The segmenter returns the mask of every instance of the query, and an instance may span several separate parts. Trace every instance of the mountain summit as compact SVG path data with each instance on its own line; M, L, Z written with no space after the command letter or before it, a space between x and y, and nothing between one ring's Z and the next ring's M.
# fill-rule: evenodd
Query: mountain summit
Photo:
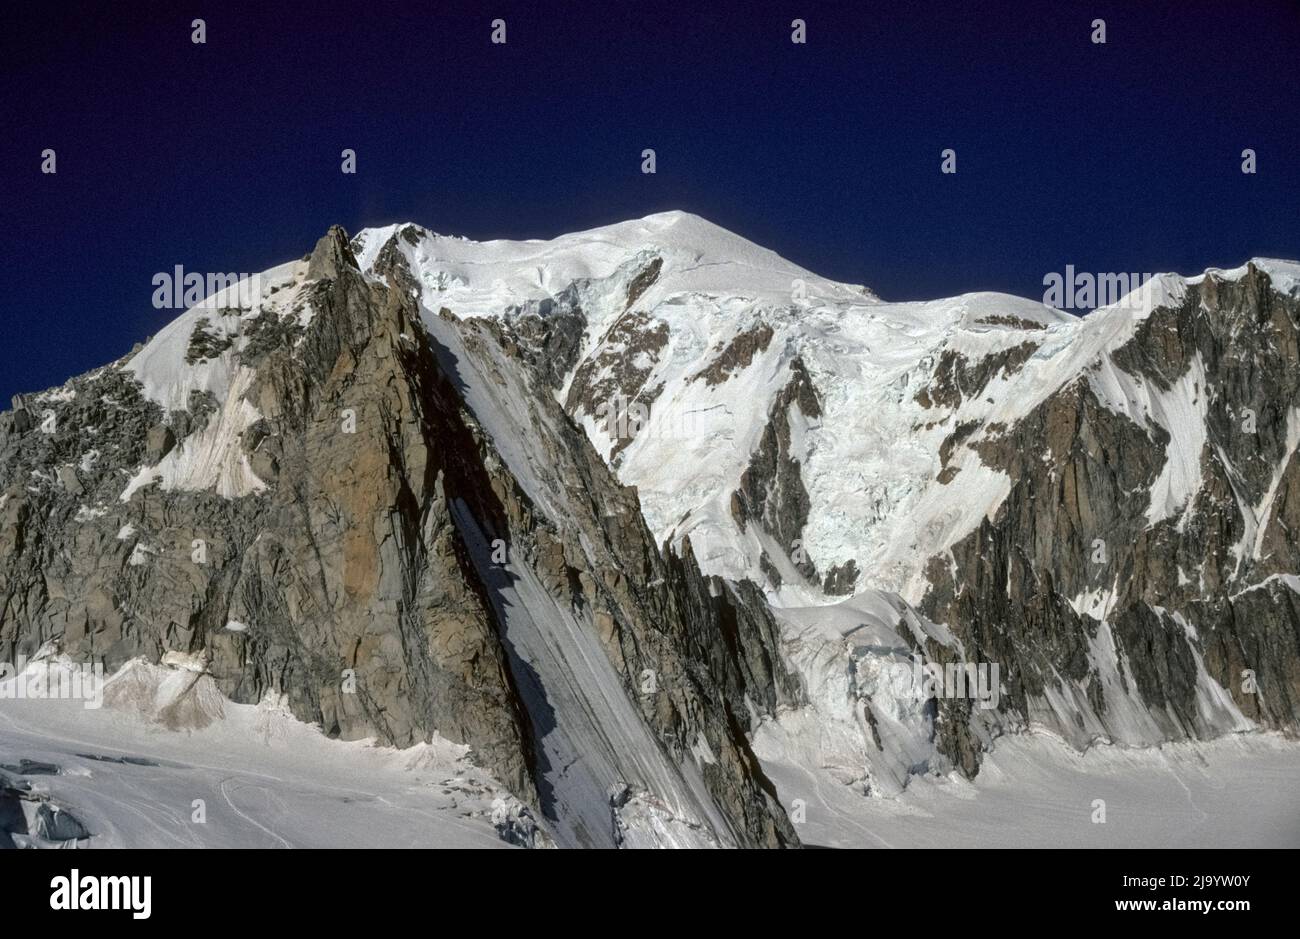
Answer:
M474 759L535 810L548 838L567 846L797 845L788 793L772 782L813 767L871 795L897 793L918 773L976 772L1001 735L1046 728L1081 749L1099 741L1139 745L1300 726L1300 461L1300 264L1261 260L1188 278L1165 274L1141 294L1078 319L1027 299L985 292L929 302L885 303L865 287L828 281L698 217L673 211L545 241L465 241L406 223L349 235L334 227L304 259L267 270L252 302L223 292L188 310L132 355L39 394L20 396L0 418L0 654L12 660L55 642L65 654L115 669L139 658L200 655L217 689L239 703L283 694L293 713L337 736L411 745L438 735L471 747ZM983 675L979 696L921 680L932 673Z

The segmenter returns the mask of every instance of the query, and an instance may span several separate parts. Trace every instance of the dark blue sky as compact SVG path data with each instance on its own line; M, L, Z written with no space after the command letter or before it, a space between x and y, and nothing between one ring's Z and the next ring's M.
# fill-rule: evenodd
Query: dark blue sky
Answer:
M305 253L331 223L360 227L407 219L469 237L545 237L675 207L698 213L828 277L868 284L887 299L923 298L985 288L1041 297L1043 275L1071 264L1088 271L1193 272L1259 255L1300 258L1300 2L909 2L681 4L624 0L599 3L273 3L166 4L138 1L6 9L0 48L3 292L0 296L0 395L43 388L122 354L174 315L151 308L152 276L177 264L194 271L257 271ZM339 154L345 146L358 151L358 174L342 175ZM491 45L489 21L507 19L508 44ZM957 150L958 174L940 175L940 150ZM657 149L658 174L640 174L640 151ZM807 45L788 41L793 17L808 21ZM207 45L190 43L190 20L207 19ZM1242 175L1240 152L1256 149L1260 172ZM40 174L40 152L57 150L57 175ZM1107 20L1108 44L1089 42L1094 17Z

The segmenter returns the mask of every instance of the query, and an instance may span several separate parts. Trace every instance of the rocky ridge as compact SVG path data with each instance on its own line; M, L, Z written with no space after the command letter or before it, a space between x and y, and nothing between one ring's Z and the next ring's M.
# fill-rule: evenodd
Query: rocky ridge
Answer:
M283 691L295 713L336 735L412 744L435 732L473 747L476 759L531 806L559 845L796 845L797 839L763 761L814 763L871 794L895 792L915 773L974 773L998 734L1045 727L1081 748L1101 740L1131 745L1300 726L1300 580L1292 531L1300 422L1298 265L1266 260L1190 278L1165 275L1121 303L1078 319L1021 298L982 293L928 303L885 304L864 288L826 281L691 215L669 213L548 242L466 242L405 224L348 236L334 228L303 261L268 271L273 291L249 309L211 297L125 359L15 403L0 419L0 653L12 658L57 639L68 653L115 667L135 657L204 652L220 691L240 702ZM1000 669L995 706L916 684L915 663Z

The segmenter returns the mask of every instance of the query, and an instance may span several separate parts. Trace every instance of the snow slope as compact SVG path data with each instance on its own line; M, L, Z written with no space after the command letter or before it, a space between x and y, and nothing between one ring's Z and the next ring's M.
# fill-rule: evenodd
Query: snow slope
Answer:
M581 406L572 413L626 484L637 486L649 526L660 540L689 537L704 570L733 579L757 576L759 554L773 545L734 522L729 503L767 424L771 403L789 379L792 360L804 362L820 397L822 416L796 426L795 445L810 503L802 547L820 573L851 559L872 575L858 586L888 590L915 602L924 590L923 564L998 510L1009 482L961 447L950 482L938 482L940 445L956 426L969 421L1011 424L1068 383L1084 375L1107 405L1139 422L1162 426L1174 436L1168 465L1151 495L1150 522L1178 513L1199 487L1198 404L1193 402L1194 375L1158 400L1114 367L1106 354L1122 345L1157 304L1170 302L1208 275L1228 280L1246 275L1246 266L1187 278L1161 274L1115 304L1081 319L1024 298L986 292L927 302L883 303L868 288L825 280L694 215L670 212L543 241L470 241L403 224L363 231L354 241L362 269L371 271L384 245L392 238L416 277L423 306L432 313L445 308L458 318L510 318L526 311L545 316L569 304L588 319L578 361L558 394L562 401L585 363L595 362L597 382L610 376L609 362L637 358L638 380L625 393L654 392L646 419L629 443L610 434L602 417ZM997 374L983 393L950 408L925 407L916 399L945 352L972 362L1031 346L1023 366ZM762 349L715 384L699 377L737 337L766 326L773 333ZM634 353L621 327L643 312L642 334L667 328L663 349ZM819 589L788 577L773 601L794 606L829 602ZM1282 290L1299 283L1300 263L1255 259ZM655 260L660 266L654 281L629 304L629 284ZM772 559L788 575L788 558Z
M79 700L15 700L0 693L0 775L26 784L80 821L92 836L78 843L82 847L216 847L241 848L336 847L506 847L492 820L519 809L518 801L466 758L467 748L441 740L404 750L326 739L317 728L297 721L273 699L254 706L223 701L213 685L206 695L207 726L173 730L158 722L159 707L175 697L182 670L135 661L124 668L105 685L105 707L87 710ZM22 759L58 766L58 775L20 774ZM28 666L28 673L60 665L37 662ZM205 820L195 821L199 800ZM179 686L191 686L197 672Z
M695 767L673 763L643 720L593 630L551 596L527 565L493 563L489 543L470 512L457 505L454 515L480 576L489 586L516 675L526 676L519 689L539 737L543 798L556 816L555 837L559 846L615 847L615 833L611 824L611 793L634 781L659 808L656 812L636 812L642 805L634 802L621 834L627 846L712 847L718 843L701 823L706 822L717 832L728 831ZM567 492L557 479L535 463L546 455L536 422L544 419L527 404L527 393L506 362L479 359L467 350L460 330L426 310L425 321L446 371L454 376L476 421L484 428L530 499L552 519L563 521L575 514L566 506L583 494ZM495 347L488 344L483 354L491 356Z
M767 742L761 732L756 745L787 809L803 809L797 830L806 844L846 848L1058 848L1062 846L1104 848L1300 848L1300 788L1293 783L1300 771L1300 745L1274 736L1233 737L1199 744L1172 744L1145 750L1100 745L1080 754L1048 734L1023 735L1001 740L972 783L955 774L917 778L898 799L866 799L820 767L767 758Z
M773 722L771 753L798 754L799 765L831 767L838 782L879 795L898 795L915 776L949 769L932 744L934 729L907 663L923 632L955 648L951 635L913 610L927 587L924 565L995 514L1010 490L1010 479L985 465L971 447L993 428L1012 425L1070 383L1084 380L1105 407L1169 437L1165 463L1149 493L1148 525L1182 515L1201 487L1200 459L1207 439L1203 362L1164 392L1118 368L1111 358L1157 306L1180 301L1191 283L1245 276L1247 269L1155 277L1115 304L1078 319L1029 299L985 292L926 302L886 303L864 288L825 281L692 215L668 213L542 242L471 242L404 225L364 232L357 238L361 267L370 271L391 240L414 274L430 328L456 342L435 311L466 319L548 315L577 308L587 320L577 361L556 393L625 483L636 486L647 522L660 541L689 538L703 570L732 579L762 579L759 559L766 554L784 582L767 590L785 624L789 653L809 689L810 704ZM850 601L840 601L804 580L779 544L757 525L739 525L731 503L797 360L806 368L818 395L819 417L789 407L790 448L810 503L800 545L821 572L852 559L862 573ZM1105 727L1082 690L1064 686L1032 704L1029 725L1076 729L1077 746L1100 738L1138 746L1165 737L1120 672L1101 593L1076 599L1076 607L1102 622L1090 646L1110 717ZM588 368L602 389L630 359L636 374L618 390L649 399L647 419L628 442L587 402L573 406L575 384ZM501 447L513 449L528 436L526 394L516 389L515 400L475 400ZM1247 730L1252 726L1201 668L1196 688L1207 733ZM1256 260L1282 290L1290 289L1300 264ZM999 362L980 389L961 387L961 367ZM944 443L963 424L977 428L944 468ZM488 399L510 385L479 378L469 395ZM946 400L935 389L944 363L959 363ZM724 351L750 336L750 354L728 358ZM530 493L552 507L563 494ZM911 638L894 632L900 620L912 626ZM720 380L701 379L721 362ZM506 459L526 467L527 453Z
M651 309L673 299L710 297L736 311L755 304L775 306L790 301L791 279L803 279L810 298L842 301L875 299L865 288L828 281L702 218L683 212L667 212L546 240L478 242L459 237L439 235L408 222L362 231L353 239L360 268L370 271L386 241L410 227L423 235L416 245L399 239L400 246L420 284L422 304L435 312L444 305L460 318L495 317L532 302L555 298L576 281L607 281L638 256L662 255L666 272L644 295L644 304ZM592 331L603 332L604 322L597 322Z
M704 570L733 579L756 576L760 554L781 552L754 530L741 531L729 503L768 422L771 403L788 381L795 358L805 365L820 398L822 417L797 423L795 449L810 504L801 546L821 574L851 559L872 577L857 586L893 591L914 603L924 590L923 565L998 510L1009 482L961 447L947 481L940 482L940 444L962 422L1010 424L1070 382L1084 375L1108 407L1172 434L1169 461L1151 495L1150 523L1180 512L1197 489L1204 402L1194 402L1195 375L1161 397L1116 368L1106 354L1122 345L1156 305L1177 300L1191 283L1245 277L1247 266L1187 277L1160 274L1112 306L1078 319L1033 300L987 292L925 302L884 303L864 286L828 281L689 212L667 212L546 240L477 242L403 223L362 231L352 240L359 266L370 275L390 240L408 263L431 326L442 308L461 319L548 315L563 308L579 308L587 321L577 360L556 396L564 401L584 364L636 358L638 380L627 396L653 391L646 420L630 441L619 439L583 404L571 412L626 484L637 486L648 524L660 540L689 537ZM128 363L150 398L169 411L186 409L191 391L211 391L224 408L202 439L187 440L158 467L141 467L122 497L154 481L165 487L211 489L235 498L261 487L234 441L260 415L240 396L238 352L246 343L242 324L262 313L311 318L300 294L306 267L295 261L264 272L252 306L231 311L223 294L208 299L170 324ZM998 373L980 396L964 397L957 407L926 407L917 399L944 354L973 362L1031 347L1024 364ZM772 334L748 362L734 364L717 383L700 377L737 338L765 327ZM231 347L215 358L187 366L184 356L196 322L206 316L214 333L232 340ZM795 576L770 594L777 604L795 606L829 602L819 588ZM621 329L638 313L646 317L639 333L666 329L664 348L633 354ZM1300 290L1300 263L1254 259L1282 291ZM655 263L655 274L629 304L629 287ZM793 571L788 558L771 557L786 575ZM609 378L608 364L594 378Z
M664 806L663 824L648 826L648 819L627 820L635 847L718 847L718 843L699 822L707 818L718 832L727 830L700 778L689 765L679 768L669 761L631 701L593 630L578 622L571 610L562 608L525 565L494 565L488 560L491 550L468 510L456 516L481 575L490 582L510 655L516 658L515 673L524 676L519 692L540 735L541 790L556 819L554 834L559 847L616 847L610 809L611 794L633 779Z
M1189 277L1162 274L1118 303L1079 319L1024 298L985 292L925 302L885 303L865 287L828 281L694 215L673 211L544 241L470 241L403 224L361 231L352 242L368 276L391 242L414 275L423 317L474 413L528 495L550 518L564 518L566 496L537 464L528 389L505 366L495 374L473 372L454 319L543 317L579 309L585 322L576 360L554 392L625 484L636 486L648 525L660 541L689 538L702 569L725 577L761 579L759 559L768 554L784 583L765 585L782 615L795 663L810 687L810 705L763 728L760 754L781 780L806 772L839 788L828 804L863 793L908 798L918 782L948 772L932 746L933 728L905 671L909 640L929 636L951 646L951 636L910 609L926 591L924 565L997 512L1011 484L970 450L992 426L1011 425L1072 381L1085 381L1106 408L1169 436L1164 465L1149 494L1146 523L1179 518L1202 487L1200 460L1206 441L1202 361L1165 392L1137 380L1110 359L1158 305L1178 301L1203 278L1238 279L1247 266ZM590 716L541 737L550 785L564 810L560 838L571 844L604 842L611 837L606 814L591 809L628 775L653 781L652 799L628 803L630 837L653 843L692 843L709 803L689 768L670 767L631 710L599 648L534 583L513 571L501 611L515 651L538 676L536 708L560 700L569 714ZM147 484L206 489L234 498L261 485L241 459L236 439L259 415L241 391L242 322L268 305L280 316L310 316L296 301L305 270L292 263L266 273L279 292L236 314L190 311L157 336L127 365L166 410L185 409L192 390L211 391L223 405L201 435L184 441L156 467L142 467L122 497ZM819 417L788 407L789 445L809 502L800 545L821 574L852 559L861 573L847 602L800 577L784 549L756 525L740 526L731 503L797 361L806 369L818 396ZM1106 614L1107 590L1075 598L1076 609L1102 623L1089 647L1122 742L1137 744L1162 738L1119 674ZM628 440L610 432L578 381L648 400L648 421ZM1094 729L1087 700L1059 696L1038 702L1028 720ZM944 363L1003 362L977 393L954 379L954 393L940 401L934 386ZM230 349L193 367L183 359L199 316L233 341ZM1202 670L1197 692L1207 726L1248 729ZM1300 263L1255 259L1282 292L1300 292ZM979 428L944 464L944 442L967 424ZM1065 786L1078 768L1044 758ZM590 756L579 773L564 770L576 752ZM1134 782L1134 799L1166 797ZM1250 532L1239 551L1260 550ZM915 635L898 635L901 620Z
M123 366L139 380L145 397L161 406L170 421L174 413L192 409L191 395L210 395L218 410L201 431L185 438L155 466L141 466L119 497L126 503L139 488L157 483L164 490L214 491L226 498L236 498L262 490L265 486L252 470L240 444L240 436L262 416L254 404L245 398L254 378L252 371L239 363L239 354L248 344L248 322L266 312L278 317L310 318L311 310L299 293L306 270L302 261L278 265L250 279L246 285L228 288L203 299L167 325ZM227 348L215 357L186 361L193 335L200 325Z

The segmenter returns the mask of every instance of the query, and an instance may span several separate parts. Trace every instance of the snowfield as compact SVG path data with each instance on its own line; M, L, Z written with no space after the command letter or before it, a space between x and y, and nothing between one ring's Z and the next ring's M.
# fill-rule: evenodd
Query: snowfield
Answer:
M330 740L270 699L254 707L224 701L209 678L184 667L153 666L136 661L106 682L104 707L88 710L80 700L16 700L0 687L0 849L10 837L22 847L32 839L13 830L17 803L4 795L4 785L18 783L81 823L90 838L36 842L46 847L317 848L372 847L509 847L494 825L494 815L508 829L520 804L467 758L467 748L441 740L401 750L355 741ZM159 721L165 708L179 697L190 709L184 725L172 730ZM55 771L22 773L24 760L47 765ZM35 662L27 668L29 674L60 665ZM211 685L206 691L192 683L195 676Z
M167 730L132 709L85 710L78 701L0 700L0 780L22 781L87 828L91 837L44 846L284 848L295 847L508 847L498 827L518 829L518 803L466 759L465 748L441 741L404 750L327 739L268 700L258 706L223 704L224 716L202 730ZM1001 738L973 783L955 774L913 776L906 789L890 797L866 795L829 767L791 759L804 754L770 724L757 733L754 745L806 844L838 848L1095 847L1300 847L1300 745L1273 735L1236 736L1207 743L1144 748L1096 746L1081 754L1051 735L1038 733ZM634 831L658 828L657 845L687 842L670 812L634 799L622 811ZM203 802L206 822L195 822L195 800ZM49 766L19 774L23 760ZM1096 822L1099 799L1105 802L1105 823Z
M1154 748L1094 747L1081 754L1050 734L1028 734L1000 739L973 782L954 776L914 778L904 794L896 798L869 798L836 781L825 769L765 759L764 764L789 811L801 799L804 820L795 826L805 844L842 848L1300 848L1300 745L1273 735L1237 736L1199 744L1172 744ZM763 754L762 732L756 747Z
M81 847L429 847L492 848L509 846L494 826L517 824L518 803L467 760L464 747L441 741L404 750L327 739L270 701L254 706L217 703L223 714L202 730L167 730L131 706L86 710L79 701L0 700L0 779L23 781L86 827L91 837L65 843ZM801 752L773 725L762 727L754 744L805 844L844 848L905 847L1300 847L1300 745L1272 735L1237 736L1203 744L1137 748L1098 745L1081 754L1051 735L1036 733L1000 739L973 783L954 774L916 776L894 797L868 796L829 767L790 759ZM658 844L684 841L670 812L634 800L628 806L636 830L660 826ZM107 688L129 684L129 666ZM195 822L196 799L203 803L205 822ZM1105 823L1099 823L1097 799L1105 803Z

